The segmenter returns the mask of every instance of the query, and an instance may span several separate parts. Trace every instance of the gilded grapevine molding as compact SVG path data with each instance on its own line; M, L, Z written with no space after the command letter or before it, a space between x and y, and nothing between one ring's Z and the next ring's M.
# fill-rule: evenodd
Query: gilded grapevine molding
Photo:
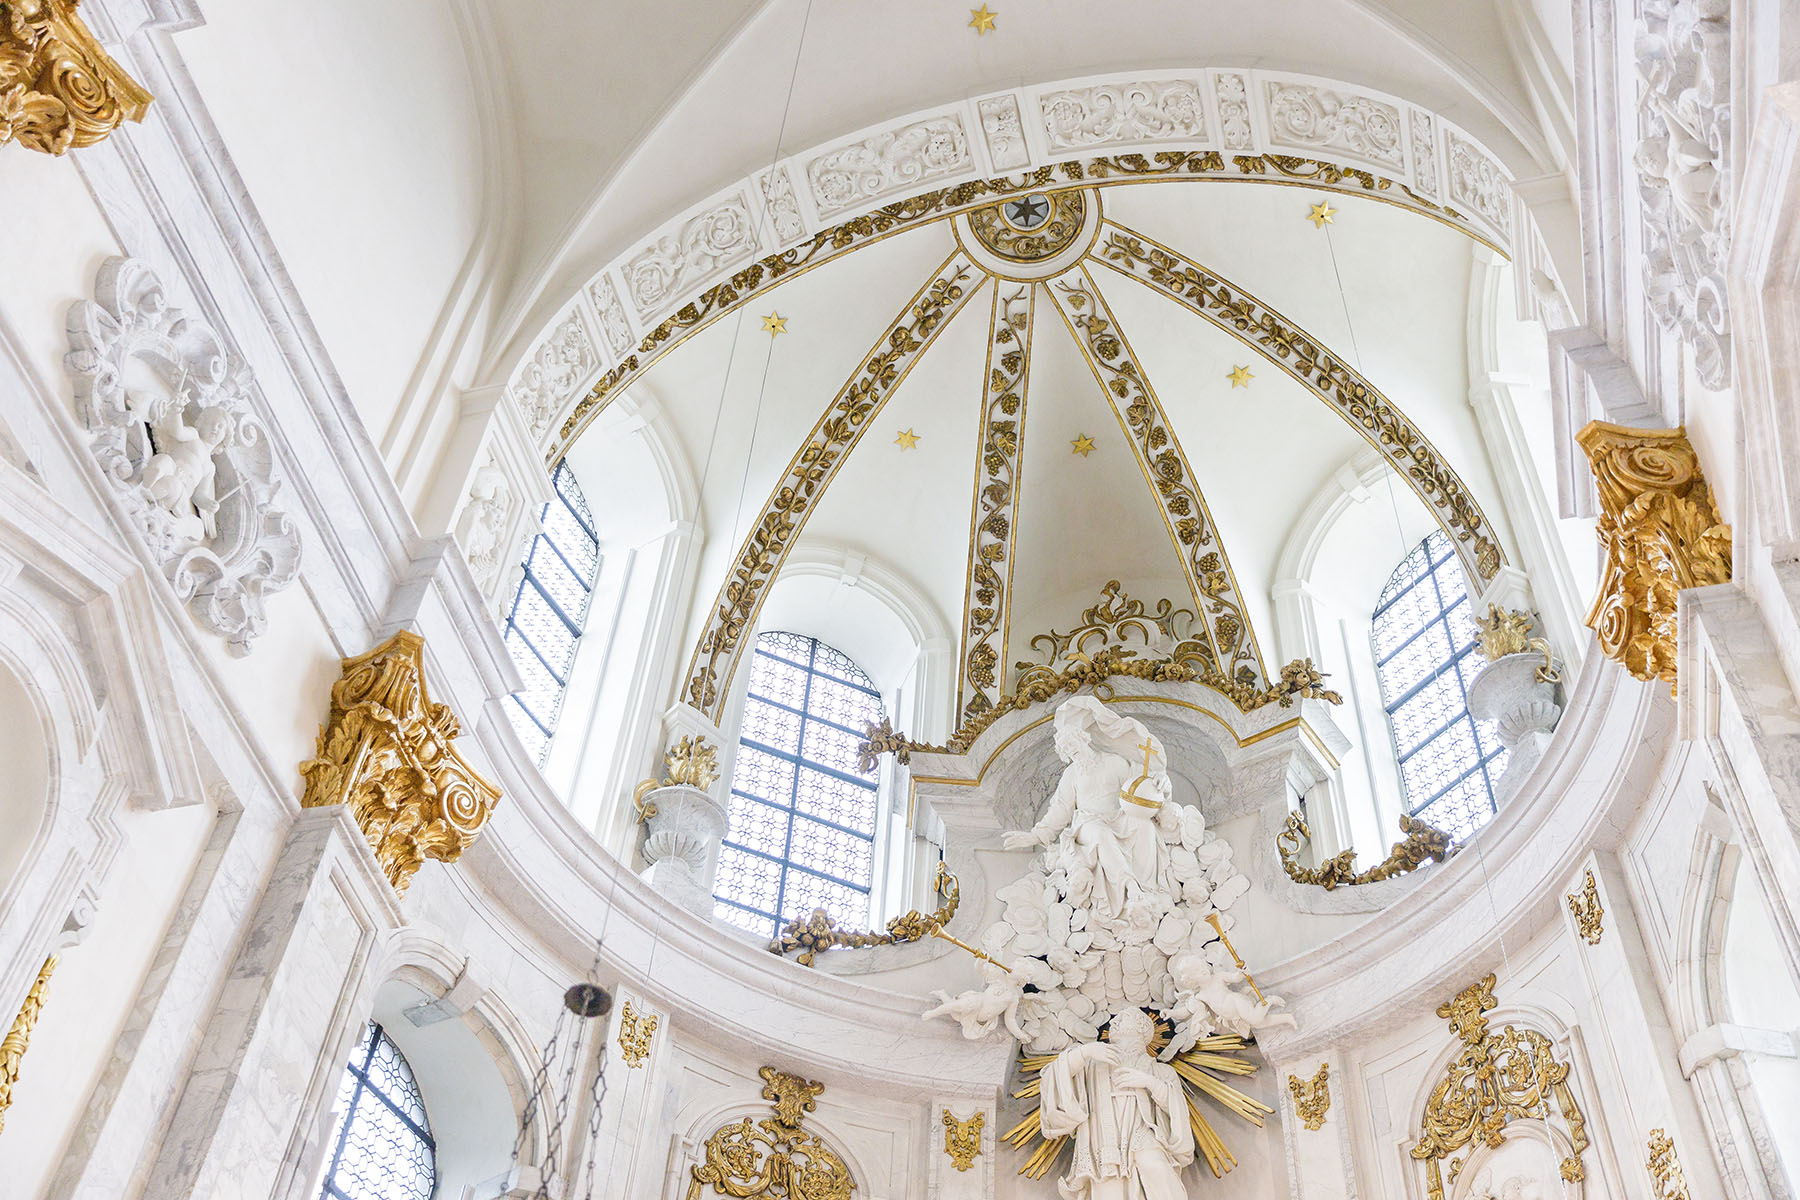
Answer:
M988 340L982 421L979 429L978 458L980 469L973 513L964 606L962 652L957 695L958 720L990 709L1003 690L1010 616L1013 551L1018 516L1019 490L1036 285L996 283Z
M957 107L914 114L796 154L716 193L628 249L580 288L608 315L600 362L561 397L542 448L552 462L609 401L687 337L783 281L875 241L1021 192L1151 181L1229 181L1305 187L1389 202L1451 226L1506 255L1513 241L1509 173L1485 148L1444 118L1392 96L1313 77L1228 67L1184 72L1143 72L1061 81L976 97ZM1051 129L1082 122L1081 97L1134 96L1144 100L1103 139L1056 140ZM852 181L859 200L844 201L844 180L816 166L859 162L884 147L876 156L881 178ZM1338 132L1327 139L1295 122L1301 110L1331 114ZM1390 150L1386 122L1398 114L1407 137ZM515 377L535 358L549 325L521 354ZM1363 145L1363 166L1309 156L1315 153L1356 156L1355 145ZM1443 178L1468 182L1451 190L1450 206L1439 203ZM896 200L903 187L930 182L940 186ZM1278 122L1269 107L1280 96L1286 119ZM617 307L600 301L624 296L634 303ZM654 265L654 287L641 286Z
M739 551L717 597L689 667L681 699L717 723L737 662L744 633L752 628L768 589L800 534L811 509L887 401L947 323L986 279L960 249L949 256L885 331L824 412L774 488Z
M1226 552L1188 460L1149 381L1124 334L1084 267L1080 265L1048 283L1048 292L1107 397L1135 453L1147 484L1157 497L1166 528L1183 565L1219 672L1233 681L1253 686L1267 675Z
M1413 422L1373 384L1308 333L1230 281L1142 235L1107 220L1090 258L1181 304L1250 347L1336 410L1404 477L1457 544L1466 570L1483 583L1492 580L1505 560L1491 525L1461 479Z

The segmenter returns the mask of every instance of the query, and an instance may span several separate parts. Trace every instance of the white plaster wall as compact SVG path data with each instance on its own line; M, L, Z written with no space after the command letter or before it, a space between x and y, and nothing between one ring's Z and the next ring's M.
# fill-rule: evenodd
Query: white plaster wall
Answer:
M208 7L206 24L181 34L180 48L221 134L369 432L379 441L386 432L476 235L484 169L479 148L480 119L452 3L406 0L372 6L340 0L296 5L276 0L245 0Z

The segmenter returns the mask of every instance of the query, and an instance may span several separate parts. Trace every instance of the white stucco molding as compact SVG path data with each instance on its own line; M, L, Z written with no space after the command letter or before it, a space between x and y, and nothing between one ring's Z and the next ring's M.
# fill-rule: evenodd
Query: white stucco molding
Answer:
M579 401L604 377L613 396L687 336L770 282L852 250L870 234L894 231L995 200L979 186L914 214L905 203L925 191L1006 176L1017 182L1036 172L1045 186L1106 186L1155 179L1287 183L1377 199L1425 213L1509 254L1518 224L1511 172L1495 153L1451 120L1398 97L1331 79L1236 66L1122 72L1031 84L904 116L792 154L690 206L607 263L487 375L502 379L545 430L546 456L555 457L570 439L560 431ZM1201 173L1158 166L1156 154L1181 151L1215 154L1218 163ZM829 230L864 219L875 223L845 245L808 245ZM793 251L800 257L768 267L759 260ZM711 291L729 279L731 296L723 301Z

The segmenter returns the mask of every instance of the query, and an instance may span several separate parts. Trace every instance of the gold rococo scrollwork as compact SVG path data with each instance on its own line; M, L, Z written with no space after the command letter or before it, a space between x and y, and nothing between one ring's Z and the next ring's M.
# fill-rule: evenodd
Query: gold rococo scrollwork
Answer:
M1318 1131L1323 1127L1331 1104L1329 1084L1329 1063L1322 1063L1311 1080L1304 1081L1291 1073L1288 1078L1288 1085L1296 1113L1308 1131Z
M1585 882L1579 890L1565 897L1568 908L1576 924L1579 935L1590 945L1598 945L1602 939L1604 930L1603 923L1604 910L1598 892L1597 882L1593 870L1585 871Z
M1558 1111L1567 1127L1570 1153L1559 1165L1562 1179L1578 1183L1585 1175L1580 1156L1589 1144L1584 1121L1568 1083L1569 1066L1558 1061L1551 1040L1539 1031L1508 1026L1491 1033L1486 1013L1496 1007L1492 972L1436 1009L1464 1045L1428 1098L1421 1120L1421 1135L1410 1156L1427 1164L1428 1200L1444 1200L1443 1163L1448 1159L1453 1179L1467 1159L1453 1159L1456 1153L1477 1142L1493 1148L1503 1143L1507 1124L1520 1118L1545 1120Z
M1691 1195L1679 1157L1672 1139L1664 1128L1653 1129L1647 1141L1647 1153L1646 1166L1656 1186L1655 1200L1691 1200Z
M5 1116L13 1101L13 1090L21 1074L23 1059L42 1010L49 981L59 962L55 954L46 959L27 994L15 1019L0 1043L0 1131L4 1130Z
M107 54L77 14L79 0L0 0L0 144L15 140L29 148L54 155L102 141L125 120L141 121L153 97Z
M1487 616L1475 618L1478 648L1483 658L1490 662L1512 654L1534 652L1542 654L1545 663L1535 671L1538 682L1555 684L1561 681L1561 675L1556 669L1552 650L1547 640L1533 635L1534 618L1530 613L1502 609L1496 604L1489 604Z
M940 938L980 958L1003 966L983 952L944 932L942 927L954 917L960 902L960 888L956 878L940 861L934 877L934 889L942 902L932 913L913 910L891 919L882 933L839 929L833 918L824 909L815 909L811 916L790 921L768 948L778 956L798 952L796 960L800 965L812 967L817 953L830 950L910 943L928 936Z
M948 1108L941 1110L942 1123L945 1129L945 1154L951 1158L954 1169L962 1173L970 1170L981 1151L982 1133L985 1123L985 1113L978 1111L964 1121L956 1119Z
M368 840L396 892L402 895L425 858L454 862L479 833L502 793L477 773L453 746L461 725L447 706L430 700L425 681L422 637L404 629L371 651L342 661L342 676L332 685L329 714L319 733L317 756L300 765L305 808L345 804Z
M1601 651L1639 680L1661 679L1675 686L1677 669L1677 595L1683 589L1727 582L1731 577L1731 529L1721 521L1694 450L1683 429L1641 429L1592 421L1576 437L1588 456L1596 480L1601 512L1596 529L1605 556L1599 587L1586 623L1595 630Z
M705 791L717 781L720 775L715 748L702 736L685 735L667 749L664 756L667 775L660 781L653 777L641 781L633 791L633 803L640 821L659 815L654 803L645 803L644 798L648 793L662 787L686 786Z
M660 1019L656 1013L639 1013L631 1000L626 1000L622 1007L617 1037L617 1042L628 1068L641 1068L647 1060Z
M1087 212L1087 194L1081 189L1067 189L1038 195L1033 194L970 210L967 217L969 228L981 245L999 257L1021 263L1031 263L1050 258L1071 246L1081 231ZM1008 218L1005 205L1032 202L1045 204L1049 210L1040 224L1024 230Z
M824 1085L766 1066L759 1072L765 1083L761 1096L775 1103L775 1116L754 1122L749 1116L717 1128L705 1141L702 1162L691 1168L687 1200L697 1200L707 1187L738 1200L849 1200L857 1185L844 1161L820 1137L803 1127L805 1115L813 1110Z
M885 237L989 203L995 199L1078 184L1109 185L1149 180L1242 181L1296 184L1360 195L1405 207L1447 223L1477 241L1490 245L1456 209L1427 201L1402 183L1362 170L1347 168L1322 160L1286 155L1237 155L1228 160L1216 150L1167 150L1149 154L1133 153L1067 161L1006 176L961 183L883 205L870 212L824 229L797 245L757 260L704 290L649 332L632 352L602 376L568 413L545 457L548 464L558 462L578 433L662 356L692 334L794 276Z
M1324 861L1316 868L1302 867L1296 857L1300 843L1310 838L1310 829L1298 811L1289 814L1283 829L1276 837L1276 845L1285 873L1296 882L1321 887L1326 890L1381 881L1415 870L1427 862L1444 862L1455 852L1449 834L1409 815L1399 817L1403 840L1392 844L1388 857L1360 873L1355 870L1355 850L1346 850Z

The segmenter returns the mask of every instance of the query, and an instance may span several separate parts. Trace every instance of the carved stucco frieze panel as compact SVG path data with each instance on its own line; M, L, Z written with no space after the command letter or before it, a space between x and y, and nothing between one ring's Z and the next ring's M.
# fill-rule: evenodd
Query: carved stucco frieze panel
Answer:
M784 243L800 238L805 233L805 223L789 170L785 165L777 167L763 175L759 182L767 214L777 239Z
M1349 155L1370 163L1395 170L1404 164L1403 127L1400 111L1395 105L1367 96L1302 83L1269 81L1264 84L1270 133L1273 143L1310 152L1329 151Z
M1249 89L1245 75L1234 72L1221 72L1215 78L1215 97L1224 146L1230 151L1245 151L1251 148L1253 141Z
M813 199L821 214L834 214L937 179L966 172L974 168L970 144L961 119L953 114L926 119L823 153L809 162L805 171Z
M1683 339L1692 352L1696 371L1707 387L1722 388L1730 383L1730 340L1725 273L1729 247L1731 102L1729 0L1642 0L1638 8L1636 51L1639 80L1639 143L1634 155L1643 207L1644 281L1648 306L1658 321Z
M1409 129L1413 162L1413 174L1415 187L1423 194L1434 199L1439 195L1437 156L1433 117L1428 113L1414 109L1409 113Z
M626 354L632 343L633 335L625 310L610 276L602 274L589 287L589 297L600 323L600 331L606 345L615 356Z
M1045 93L1038 101L1052 154L1128 142L1151 141L1211 141L1199 83L1184 78L1107 84Z
M651 318L673 297L699 287L751 258L758 250L754 221L747 198L741 191L682 223L676 230L645 245L625 262L624 279L631 303L642 318Z
M1451 132L1447 137L1449 164L1449 203L1472 210L1495 229L1510 228L1512 196L1511 184L1500 164L1473 143Z
M979 100L977 107L992 167L1000 171L1015 170L1029 164L1030 152L1024 138L1023 126L1017 98L1009 94Z
M538 346L513 383L512 396L526 420L534 438L541 438L547 431L555 415L601 365L598 351L579 311L573 309Z
M266 626L265 597L293 583L300 564L300 538L285 512L273 506L278 489L272 447L251 403L252 374L208 323L170 305L155 271L139 259L111 258L100 268L94 300L77 303L69 312L67 366L73 376L76 410L89 435L90 451L173 588L201 626L225 638L231 654L243 656Z
M491 448L484 462L474 473L469 492L456 526L456 534L478 586L485 595L492 595L506 565L510 546L507 534L519 499Z

